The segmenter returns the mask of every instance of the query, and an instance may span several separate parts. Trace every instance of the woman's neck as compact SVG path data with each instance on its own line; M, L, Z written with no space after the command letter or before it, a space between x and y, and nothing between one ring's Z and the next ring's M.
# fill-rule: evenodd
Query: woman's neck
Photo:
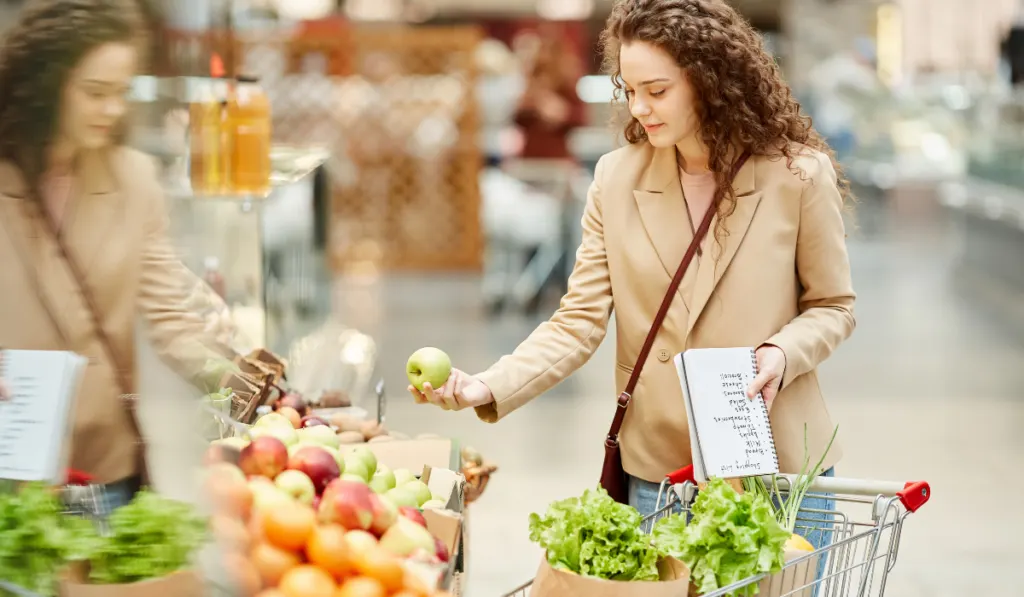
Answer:
M688 174L698 175L708 171L709 153L707 149L695 135L677 143L676 147L679 166Z
M67 142L59 141L53 144L48 153L47 171L52 172L60 172L64 173L69 172L73 169L73 165L76 159L78 152L77 148Z

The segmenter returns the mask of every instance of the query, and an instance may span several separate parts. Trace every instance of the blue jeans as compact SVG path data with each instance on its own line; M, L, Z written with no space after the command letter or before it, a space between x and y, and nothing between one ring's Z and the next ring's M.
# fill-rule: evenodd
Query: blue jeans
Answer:
M103 518L107 518L116 510L129 504L134 498L141 488L141 480L137 477L131 477L126 479L108 484L103 486L103 490L101 495L97 514Z
M833 535L833 515L829 513L836 510L835 500L828 499L829 493L807 497L801 502L801 510L819 510L823 512L801 512L795 532L804 537L817 549L830 546ZM649 516L656 511L660 484L650 482L629 476L629 504L638 510L642 516ZM823 556L818 560L817 579L824 578L828 557ZM834 477L834 469L830 468L823 473L823 477ZM666 497L663 495L661 507L665 505ZM814 587L814 594L818 593L818 587Z

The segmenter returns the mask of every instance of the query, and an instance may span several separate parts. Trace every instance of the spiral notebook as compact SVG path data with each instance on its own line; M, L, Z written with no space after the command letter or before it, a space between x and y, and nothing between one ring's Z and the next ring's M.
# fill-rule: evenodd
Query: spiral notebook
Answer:
M688 349L674 358L681 383L688 419L695 478L701 483L711 478L736 478L779 473L778 458L766 405L760 394L752 400L747 398L746 389L757 373L756 357L753 348Z
M66 478L67 442L69 435L73 407L83 374L88 363L87 359L70 352L50 351L5 350L0 359L0 373L10 393L9 399L0 403L0 479L23 481L40 481L62 484Z

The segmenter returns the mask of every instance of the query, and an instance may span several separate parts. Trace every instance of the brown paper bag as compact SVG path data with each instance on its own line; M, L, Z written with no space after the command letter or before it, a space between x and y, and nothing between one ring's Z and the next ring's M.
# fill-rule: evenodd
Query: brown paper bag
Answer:
M784 555L788 567L781 571L762 580L759 586L759 597L779 597L784 595L788 597L812 597L819 559L823 556L819 553L815 553L810 557L789 567L789 563L804 556L808 555L809 552L799 550L787 549Z
M530 597L679 597L687 593L689 582L689 571L685 564L673 558L664 558L658 564L661 581L614 581L585 577L569 572L552 569L544 557L531 588Z
M61 597L204 597L205 588L199 574L190 570L182 570L165 577L136 583L107 585L86 583L87 565L76 565L71 568L62 580L59 593Z

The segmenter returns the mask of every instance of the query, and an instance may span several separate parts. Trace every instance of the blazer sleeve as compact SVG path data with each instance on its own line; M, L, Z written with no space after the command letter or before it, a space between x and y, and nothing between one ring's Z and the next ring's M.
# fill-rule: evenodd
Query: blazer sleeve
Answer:
M855 327L854 306L856 296L853 290L842 211L842 198L838 189L836 173L828 157L820 152L807 167L809 177L801 194L800 217L796 250L796 270L801 289L799 300L799 315L766 342L783 350L787 361L781 388L785 388L794 379L813 370L833 353L839 344L851 335Z
M140 313L148 322L150 338L158 354L182 376L194 383L204 382L201 375L209 361L234 358L234 351L213 339L200 316L186 308L189 283L196 279L177 256L168 237L168 218L165 201L153 165L147 161L145 188L149 189L148 206L145 217L145 231L141 255L141 271L139 283L138 306Z
M502 358L494 365L476 377L488 386L494 397L494 403L476 408L477 415L486 422L494 422L556 385L574 372L590 358L605 336L613 304L612 290L606 256L600 186L603 178L604 162L603 157L597 165L582 219L582 241L577 251L574 269L569 279L568 290L555 314L538 328L509 355Z

